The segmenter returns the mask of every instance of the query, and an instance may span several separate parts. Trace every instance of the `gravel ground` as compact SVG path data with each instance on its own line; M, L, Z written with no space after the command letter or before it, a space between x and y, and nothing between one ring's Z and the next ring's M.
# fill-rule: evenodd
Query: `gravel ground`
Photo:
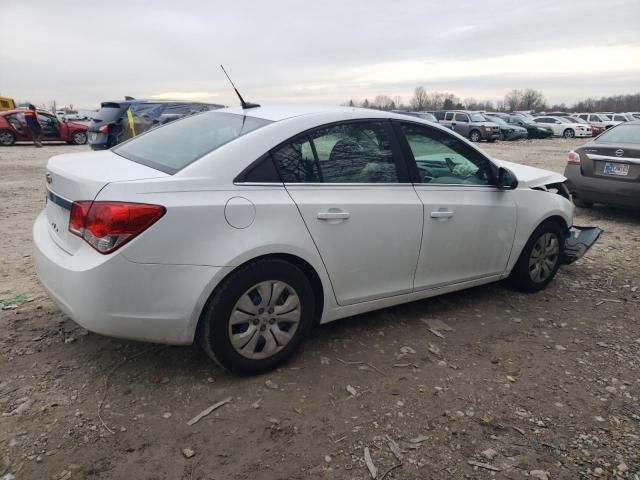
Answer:
M0 149L0 300L0 473L0 479L134 478L139 479L369 479L363 452L367 447L380 479L504 478L509 479L640 479L640 268L640 214L604 207L577 211L576 225L598 225L606 232L585 258L561 271L546 291L531 295L518 294L499 283L372 313L320 327L287 366L262 377L241 378L228 375L211 363L197 347L166 347L112 339L88 333L61 314L38 285L31 261L31 224L44 203L44 166L52 154L89 149L64 145L37 149L27 145ZM496 157L562 172L568 150L584 141L555 139L481 145ZM186 422L207 407L230 396L231 401L190 427ZM452 328L442 338L431 333L423 320L440 320ZM400 451L395 458L389 442Z

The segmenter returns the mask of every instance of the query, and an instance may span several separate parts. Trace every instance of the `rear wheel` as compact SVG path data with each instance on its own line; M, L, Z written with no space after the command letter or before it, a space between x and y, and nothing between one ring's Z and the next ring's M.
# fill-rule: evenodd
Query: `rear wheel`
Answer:
M478 142L480 141L482 137L480 132L477 130L472 130L469 135L469 139L473 142Z
M523 250L509 277L510 282L517 290L525 292L534 292L544 289L552 280L559 269L564 249L564 234L563 229L557 221L547 221L536 228Z
M10 146L14 144L16 140L14 134L7 130L1 130L0 133L0 145L5 146Z
M564 130L563 135L564 138L573 138L575 135L575 133L573 129L567 128L569 129Z
M198 329L198 341L209 356L226 369L241 374L255 374L275 368L284 362L298 347L313 324L315 306L312 286L303 272L293 264L280 259L263 259L248 264L234 272L223 282L209 300L203 312Z
M87 134L81 131L77 131L72 134L71 140L73 144L78 145L83 145L87 143Z

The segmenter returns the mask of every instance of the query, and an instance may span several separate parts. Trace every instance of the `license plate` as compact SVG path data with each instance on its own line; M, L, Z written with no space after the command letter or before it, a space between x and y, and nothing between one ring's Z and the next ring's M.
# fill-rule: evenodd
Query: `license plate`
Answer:
M629 172L629 164L622 164L606 162L603 169L603 173L607 175L622 176L628 176Z
M97 138L97 133L90 132L88 138L91 143L95 142Z

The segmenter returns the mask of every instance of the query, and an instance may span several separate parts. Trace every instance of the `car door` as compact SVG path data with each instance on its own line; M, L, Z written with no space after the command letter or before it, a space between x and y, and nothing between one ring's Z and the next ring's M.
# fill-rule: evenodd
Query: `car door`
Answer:
M510 256L516 228L517 210L513 192L495 188L494 169L488 159L473 147L445 132L414 123L393 121L415 182L414 187L424 206L423 237L414 282L415 289L420 290L485 278L498 276L504 273Z
M51 140L61 140L61 135L59 127L60 123L58 119L54 116L41 112L37 112L37 117L42 129L42 135L44 139Z
M452 123L453 129L455 132L465 137L469 135L470 131L469 122L469 118L467 114L461 113L456 113L454 119Z
M16 140L30 140L31 137L26 126L26 121L23 113L13 113L6 116L5 118L9 124L13 129L16 136Z
M272 156L289 193L295 202L325 264L338 304L346 305L412 292L415 267L419 252L422 232L422 205L408 178L406 167L399 159L400 155L388 121L370 121L340 122L316 129L289 142L272 151Z

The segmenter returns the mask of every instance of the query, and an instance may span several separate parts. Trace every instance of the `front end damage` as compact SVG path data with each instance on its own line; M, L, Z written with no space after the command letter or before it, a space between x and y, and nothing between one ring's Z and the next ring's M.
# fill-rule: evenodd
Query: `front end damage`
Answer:
M598 239L603 232L603 230L597 227L586 227L573 225L572 227L567 229L565 242L563 259L562 260L564 264L571 264L584 256L591 247ZM564 181L555 183L538 187L532 187L535 189L558 194L572 202L571 195Z

